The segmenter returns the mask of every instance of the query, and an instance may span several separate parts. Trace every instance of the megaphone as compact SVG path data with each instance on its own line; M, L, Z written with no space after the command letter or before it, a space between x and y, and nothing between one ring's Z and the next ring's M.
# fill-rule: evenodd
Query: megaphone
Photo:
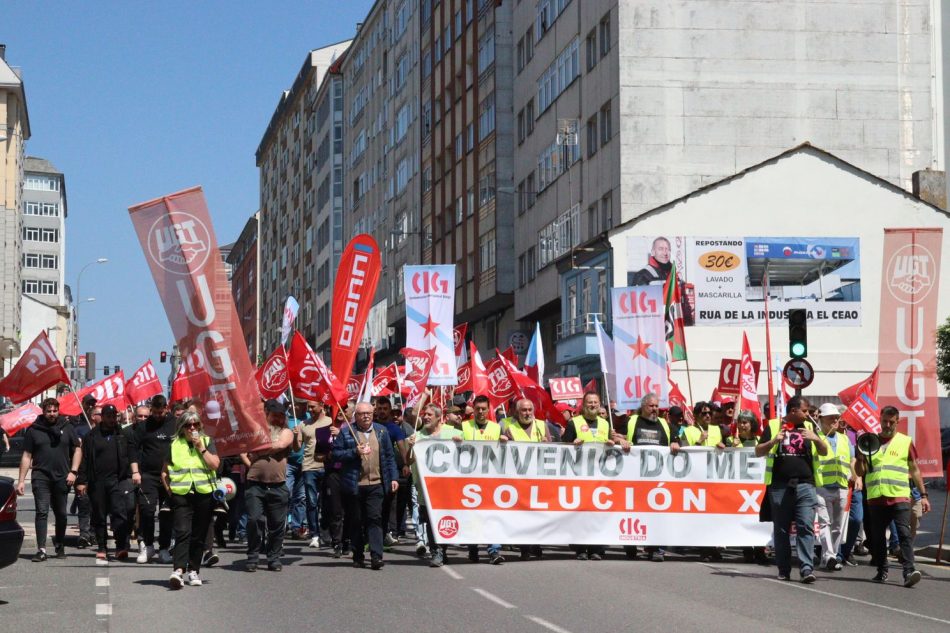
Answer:
M878 434L871 433L864 433L858 436L856 444L857 450L866 456L869 457L878 452L881 446L881 440Z
M232 500L236 496L237 488L233 480L227 477L222 477L218 482L216 487L212 492L212 496L216 501L221 502Z

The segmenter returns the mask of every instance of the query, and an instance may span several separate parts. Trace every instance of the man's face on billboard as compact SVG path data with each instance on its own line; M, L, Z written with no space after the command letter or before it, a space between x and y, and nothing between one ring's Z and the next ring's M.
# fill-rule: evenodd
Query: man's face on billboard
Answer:
M659 263L664 264L669 263L671 254L671 250L670 243L664 238L657 238L653 243L651 254Z

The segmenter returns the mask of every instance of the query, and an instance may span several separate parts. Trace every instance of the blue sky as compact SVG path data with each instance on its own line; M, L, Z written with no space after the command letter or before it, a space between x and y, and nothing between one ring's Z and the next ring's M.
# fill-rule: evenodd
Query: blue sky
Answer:
M96 351L98 366L119 364L129 374L150 356L164 378L169 367L157 365L160 350L169 350L175 341L127 213L128 206L198 184L204 188L219 243L233 242L259 203L259 183L254 154L282 90L290 87L309 50L350 38L372 4L371 0L272 2L92 2L74 3L13 0L4 3L0 42L7 44L6 63L23 68L32 133L26 153L48 159L65 173L68 199L66 281L75 291L76 275L84 264L103 256L111 262L91 267L83 274L81 295L97 299L82 306L80 352Z

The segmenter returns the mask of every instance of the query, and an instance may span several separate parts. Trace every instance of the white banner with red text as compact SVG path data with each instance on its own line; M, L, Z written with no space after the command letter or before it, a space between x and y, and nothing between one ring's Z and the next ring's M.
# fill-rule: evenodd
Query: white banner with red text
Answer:
M415 446L423 492L437 540L444 544L628 545L635 546L765 546L771 535L772 523L759 523L759 509L764 496L765 458L755 458L753 449L719 450L699 447L683 449L673 456L666 447L635 447L626 453L617 447L589 443L578 446L565 444L429 441Z

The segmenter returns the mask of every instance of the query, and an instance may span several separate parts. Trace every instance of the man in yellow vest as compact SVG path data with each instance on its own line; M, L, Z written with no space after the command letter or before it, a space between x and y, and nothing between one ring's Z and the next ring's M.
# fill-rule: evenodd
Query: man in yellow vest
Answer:
M473 401L473 418L462 422L462 435L464 441L499 441L503 443L508 441L508 436L502 434L500 424L489 419L490 401L486 395L477 395ZM501 553L501 544L492 544L487 547L487 552L489 556L489 562L494 565L504 564L505 560ZM468 545L468 557L470 561L478 563L479 558L478 545Z
M506 423L503 432L510 440L520 442L550 442L551 439L547 431L547 426L544 421L535 419L534 414L534 403L525 397L516 401L515 406L515 414L513 418L506 418ZM520 550L520 560L528 560L532 554L537 558L541 558L542 550L540 546L521 545Z
M888 576L888 555L885 532L892 521L896 524L902 559L904 587L911 587L921 580L921 573L915 570L913 542L910 528L911 502L910 479L922 494L922 508L924 513L930 512L930 502L919 470L916 464L916 451L910 436L895 431L901 414L894 406L886 406L881 411L880 449L868 459L864 454L857 452L855 467L856 474L865 478L868 514L866 524L867 534L871 552L871 564L878 568L873 582L884 583Z
M710 417L701 415L696 418L696 424L692 426L684 426L682 436L687 446L698 446L713 447L724 449L725 445L722 431L720 426L716 424L710 424Z
M612 431L610 424L605 418L599 415L601 404L600 396L595 392L586 392L583 397L581 415L575 416L568 422L562 435L561 441L579 446L586 442L604 443L610 446L614 445L615 441L611 439ZM597 561L602 560L606 553L606 546L600 545L572 545L578 560L590 560Z
M796 541L801 581L806 584L814 583L814 529L815 509L818 504L816 486L822 486L822 479L819 458L828 454L828 444L817 435L813 424L808 418L808 406L800 396L789 398L785 420L770 419L755 450L756 457L767 456L765 481L771 507L775 554L780 580L790 581L791 567L790 529L794 521L796 528Z
M842 561L839 555L839 548L843 538L842 530L844 522L849 493L849 486L855 479L853 472L854 449L845 433L839 431L839 410L833 403L823 403L818 411L818 416L821 433L829 447L829 453L821 457L820 463L823 485L817 488L818 495L823 502L817 509L819 528L819 540L822 547L822 566L829 571L841 571Z

